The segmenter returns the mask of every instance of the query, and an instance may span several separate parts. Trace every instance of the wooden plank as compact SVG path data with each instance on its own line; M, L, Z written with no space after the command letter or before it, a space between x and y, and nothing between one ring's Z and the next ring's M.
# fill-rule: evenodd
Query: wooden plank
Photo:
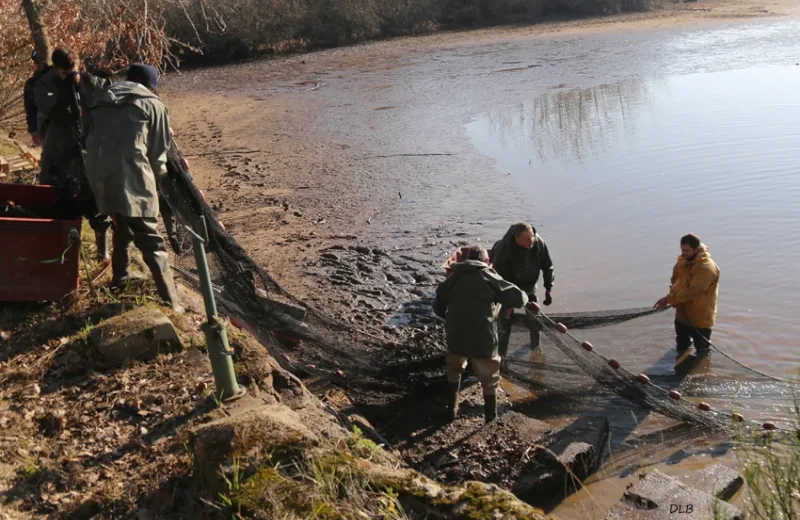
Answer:
M34 166L38 166L41 159L41 154L40 150L27 146L27 145L16 140L13 140L14 144L21 150L23 156L27 158Z

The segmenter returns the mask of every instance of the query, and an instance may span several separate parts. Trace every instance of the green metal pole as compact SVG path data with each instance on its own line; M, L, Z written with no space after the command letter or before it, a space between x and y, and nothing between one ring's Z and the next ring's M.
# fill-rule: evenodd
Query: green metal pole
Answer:
M202 293L207 315L207 322L201 326L205 336L218 398L223 401L230 401L243 396L246 390L237 383L229 345L225 323L219 320L204 246L205 240L187 226L187 230L192 234L194 251Z

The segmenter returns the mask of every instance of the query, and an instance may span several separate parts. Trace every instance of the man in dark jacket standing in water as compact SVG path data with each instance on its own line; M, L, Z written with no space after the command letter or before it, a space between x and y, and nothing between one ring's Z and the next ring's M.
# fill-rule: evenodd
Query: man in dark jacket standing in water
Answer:
M543 276L546 293L543 303L548 307L552 302L552 291L554 280L554 267L546 243L528 222L519 222L511 227L503 238L493 246L492 265L496 272L504 279L516 285L527 293L529 301L538 302L536 287L541 272ZM501 314L499 325L500 329L500 357L505 358L508 350L514 307L506 307ZM540 327L536 320L526 319L530 332L531 348L538 348L540 343Z
M488 254L481 246L471 246L467 252L465 260L452 265L452 275L438 286L433 307L435 313L446 320L447 350L446 357L448 388L448 412L453 420L457 414L461 376L469 360L481 384L484 396L485 418L487 422L494 420L497 414L497 389L499 385L501 358L498 352L498 339L497 320L502 307L515 308L525 306L529 300L526 293L514 285L502 279L488 264Z

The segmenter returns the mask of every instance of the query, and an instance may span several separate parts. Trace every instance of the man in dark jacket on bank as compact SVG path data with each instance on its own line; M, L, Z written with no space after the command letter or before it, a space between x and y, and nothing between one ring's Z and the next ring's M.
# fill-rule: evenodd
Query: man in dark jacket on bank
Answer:
M86 176L83 149L86 126L86 113L94 100L100 96L110 81L79 70L80 61L76 53L66 48L58 47L52 54L53 67L35 82L34 89L34 99L37 112L37 130L42 142L40 184L57 186L60 198L67 200L91 200L91 191L86 182ZM86 207L90 225L95 233L98 257L103 260L108 258L107 230L112 226L110 217L95 213L91 204Z
M546 243L528 222L520 222L510 227L505 236L493 246L492 263L494 269L502 278L516 285L527 293L529 301L538 302L536 285L542 272L545 291L544 305L549 306L552 302L552 291L554 280L554 267ZM503 359L507 356L513 318L513 307L506 307L501 314L499 325L500 329L500 354ZM526 317L526 322L530 330L531 349L538 348L540 343L540 325L534 320Z
M38 80L46 74L51 68L44 59L36 64L36 70L32 76L25 82L24 86L23 97L27 128L34 146L41 146L41 139L38 131L37 114L38 113L34 98L35 86ZM38 55L35 49L31 56L31 60L36 62Z
M461 376L469 359L483 389L485 417L487 422L494 420L497 414L497 389L499 384L501 359L498 353L498 339L497 320L502 307L514 308L526 306L528 299L526 293L513 284L502 279L488 264L488 254L481 246L471 246L467 252L466 260L451 265L452 274L438 286L433 307L435 313L446 320L447 350L446 357L448 388L448 413L453 420L458 412L458 396L460 388Z

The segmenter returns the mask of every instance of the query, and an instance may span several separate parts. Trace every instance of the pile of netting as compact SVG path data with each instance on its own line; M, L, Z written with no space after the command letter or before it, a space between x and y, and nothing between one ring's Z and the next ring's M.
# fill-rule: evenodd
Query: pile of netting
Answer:
M273 356L290 370L299 369L329 378L335 383L356 391L377 390L407 392L408 373L413 367L391 367L387 359L387 346L380 340L327 317L321 313L307 307L281 287L265 269L255 263L218 221L214 211L194 184L176 145L168 154L168 178L161 186L161 193L181 224L206 237L206 249L217 301L229 315L260 340ZM604 387L634 403L675 419L698 426L726 430L734 428L731 414L706 409L705 403L696 404L639 377L591 350L587 350L580 340L565 332L558 332L556 322L570 328L592 328L621 323L658 312L650 309L579 313L548 317L542 314L533 315L541 324L545 336L571 359L574 364ZM188 232L181 237L182 251L175 263L176 270L186 282L198 284ZM297 319L288 309L297 305L305 310L304 320ZM391 379L392 370L403 372L404 378Z
M305 305L281 287L275 279L252 259L223 227L203 194L195 185L177 146L173 146L169 152L167 162L168 174L159 186L161 195L177 219L180 252L176 252L173 268L184 282L199 288L191 236L186 227L205 238L205 249L216 300L231 318L261 341L274 357L290 370L301 370L325 377L339 378L350 387L391 387L394 383L381 376L381 366L375 362L384 346L381 342L370 336L352 329ZM291 308L302 308L304 316L299 320ZM346 380L339 375L347 371Z

